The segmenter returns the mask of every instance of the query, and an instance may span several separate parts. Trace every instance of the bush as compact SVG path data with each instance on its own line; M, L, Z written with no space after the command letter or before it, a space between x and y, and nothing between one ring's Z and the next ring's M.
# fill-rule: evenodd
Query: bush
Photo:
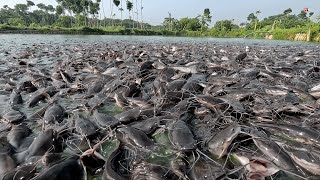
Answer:
M18 18L9 18L8 20L8 24L14 26L23 27L24 25L24 21L22 19Z

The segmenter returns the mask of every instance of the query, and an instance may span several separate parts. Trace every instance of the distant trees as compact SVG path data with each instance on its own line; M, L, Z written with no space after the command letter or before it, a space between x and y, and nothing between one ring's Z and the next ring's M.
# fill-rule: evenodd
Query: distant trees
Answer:
M206 29L207 29L211 22L212 17L208 8L206 8L205 10L204 8L203 14L199 15L198 16L194 18L190 18L186 17L179 20L172 17L170 12L169 11L169 16L165 18L162 24L167 30L173 31L182 31L186 30L193 31L203 31Z
M0 24L6 24L16 26L29 26L33 27L44 26L48 26L73 27L88 26L93 27L97 27L102 25L100 24L104 24L116 22L118 25L122 25L128 28L133 26L134 20L124 20L123 22L119 20L109 19L98 19L100 8L101 0L55 0L59 3L56 7L42 3L36 4L30 0L26 0L26 4L16 4L12 9L8 5L4 5L0 10ZM127 6L129 13L129 18L131 19L131 13L133 6L131 1L127 0ZM114 0L115 4L118 8L123 0ZM150 25L144 23L143 26L150 28ZM119 11L122 13L123 9L119 7Z
M16 26L29 26L33 27L42 26L79 27L84 26L96 27L110 25L120 25L127 28L150 28L151 25L144 23L142 14L143 6L143 1L135 0L109 0L112 9L110 18L98 19L99 16L101 0L56 0L58 4L56 7L42 3L36 4L31 0L26 0L24 4L22 3L16 4L13 8L5 5L0 9L0 24L6 24ZM225 32L234 30L240 28L244 30L256 30L260 29L266 31L279 28L286 29L290 28L306 26L312 23L311 17L313 17L315 13L302 11L297 14L293 14L291 8L285 9L282 13L259 20L260 11L251 12L247 17L246 22L240 24L240 26L236 25L233 20L223 20L215 22L214 26L210 28L212 17L212 13L209 8L205 8L200 15L193 17L187 17L179 19L172 17L171 12L164 20L161 26L157 26L158 29L164 29L172 31L197 31L201 32L212 31L220 31ZM125 8L128 12L128 18L123 18L122 14ZM120 19L115 19L115 13L120 13ZM113 7L118 8L113 13Z

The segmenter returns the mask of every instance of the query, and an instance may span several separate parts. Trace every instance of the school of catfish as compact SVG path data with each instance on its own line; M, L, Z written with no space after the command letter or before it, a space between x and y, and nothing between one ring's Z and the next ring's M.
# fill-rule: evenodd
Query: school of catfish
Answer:
M145 179L151 180L180 179L188 180L217 179L244 179L253 180L285 178L292 179L320 179L320 173L320 79L320 55L317 47L279 46L255 46L249 47L241 44L189 43L139 43L120 41L107 44L102 43L90 44L65 44L58 47L51 44L31 44L24 48L13 51L1 49L0 70L0 102L1 106L0 137L0 179L7 180L37 179L56 180L102 179L107 180Z

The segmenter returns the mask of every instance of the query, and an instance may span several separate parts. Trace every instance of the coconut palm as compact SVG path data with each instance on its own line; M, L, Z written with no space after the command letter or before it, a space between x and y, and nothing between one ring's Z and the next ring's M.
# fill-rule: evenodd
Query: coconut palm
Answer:
M110 0L110 17L111 21L109 22L111 22L111 26L113 26L113 19L112 21L113 13L113 7L114 3L113 5L112 0Z
M127 0L126 3L127 9L129 13L129 18L131 21L131 14L130 16L131 12L131 11L133 7L133 5L131 1Z
M121 0L113 0L113 4L119 9L120 1ZM114 13L112 19L112 25L114 20L115 15Z
M122 0L121 1L120 3L121 7L119 8L121 21L121 27L123 24L123 18L122 14L124 10L123 7L123 5Z
M136 15L136 19L137 25L136 27L138 27L138 21L139 23L138 19L139 17L138 4L138 0L136 0L136 13L135 11Z
M142 2L143 4L142 0L141 1L140 5L141 9L140 7L141 13L140 11L141 21L141 28L143 29L144 28L143 19L142 11L143 9Z
M212 16L210 15L210 11L207 7L205 10L204 8L204 11L202 15L198 15L197 18L197 20L198 18L201 24L201 30L202 32L205 27L207 28L211 22Z
M27 5L28 7L35 6L35 3L29 0L27 0Z
M258 29L257 28L258 23L259 19L258 20L258 15L261 14L261 11L259 10L255 12L256 19L255 26L254 30Z

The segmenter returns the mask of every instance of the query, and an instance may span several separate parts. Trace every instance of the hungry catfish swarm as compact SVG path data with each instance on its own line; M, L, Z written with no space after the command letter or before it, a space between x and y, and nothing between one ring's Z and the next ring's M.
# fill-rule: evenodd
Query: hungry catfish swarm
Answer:
M58 47L50 44L35 44L29 47L12 52L6 52L1 61L1 106L2 110L0 128L0 178L5 180L18 179L73 180L88 179L112 179L116 180L135 179L244 179L255 180L284 178L295 179L320 178L320 135L319 131L320 65L319 50L315 47L271 46L256 46L245 49L242 45L187 43L164 44L158 43L153 44L126 42L115 42L108 44L66 44Z

